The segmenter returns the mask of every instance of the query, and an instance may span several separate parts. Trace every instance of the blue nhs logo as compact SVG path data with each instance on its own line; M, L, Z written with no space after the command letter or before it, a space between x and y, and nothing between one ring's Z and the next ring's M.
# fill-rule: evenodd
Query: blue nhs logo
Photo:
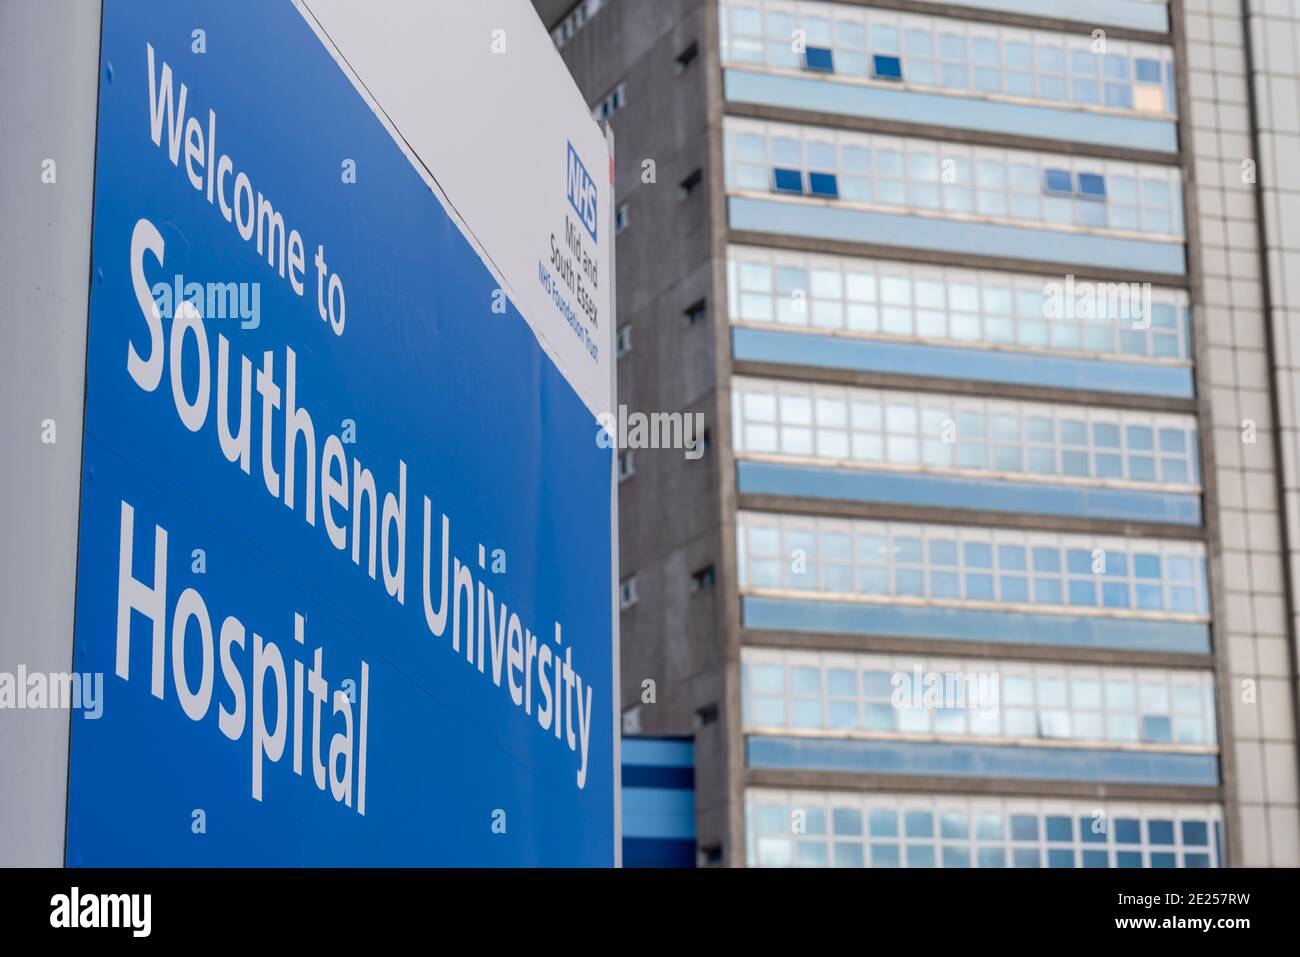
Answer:
M568 144L567 161L567 191L568 199L593 241L597 241L597 190L596 186L571 143Z

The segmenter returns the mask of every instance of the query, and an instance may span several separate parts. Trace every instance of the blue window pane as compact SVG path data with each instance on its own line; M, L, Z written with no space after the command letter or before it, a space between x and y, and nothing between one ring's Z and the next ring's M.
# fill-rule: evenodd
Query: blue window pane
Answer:
M1060 582L1055 580L1046 580L1036 579L1034 583L1034 594L1036 603L1057 605L1062 604L1062 591Z
M945 812L940 816L941 836L948 839L969 839L969 817L963 812Z
M1149 843L1159 845L1172 845L1174 841L1174 831L1173 822L1169 820L1148 820L1147 825Z
M1067 565L1069 573L1087 575L1092 574L1092 553L1085 549L1070 549L1067 553Z
M1128 586L1122 583L1103 583L1103 606L1109 608L1128 608L1130 604Z
M1208 827L1205 821L1182 821L1182 841L1185 846L1208 846Z
M927 811L909 811L904 814L905 822L905 832L907 837L933 837L933 815Z
M1058 572L1060 568L1060 554L1057 549L1046 547L1036 547L1033 551L1033 563L1035 571L1044 572Z
M1093 444L1098 447L1120 449L1120 431L1117 425L1105 423L1093 423Z
M935 866L935 855L933 846L908 846L907 851L907 863L910 868L931 868Z
M869 814L869 822L870 834L875 837L893 837L898 835L898 825L897 812L890 810L872 810Z
M1104 176L1091 173L1079 173L1078 178L1078 190L1080 195L1091 198L1105 199L1106 195Z
M994 599L993 579L991 575L967 573L966 578L966 597L975 600L990 600Z
M1001 570L1024 570L1026 566L1025 550L1022 546L1003 545L998 547L998 560Z
M807 69L822 72L834 72L833 57L831 49L820 47L808 46L805 51L805 65Z
M1144 83L1159 83L1161 78L1160 63L1156 60L1140 58L1136 60L1136 76L1138 81Z
M1169 717L1145 716L1142 720L1142 741L1149 743L1172 743L1171 723Z
M978 866L982 868L1000 868L1005 867L1005 853L1002 848L982 847L978 849L977 856Z
M1072 818L1062 816L1049 816L1046 820L1047 836L1048 840L1066 842L1073 840Z
M802 172L798 170L779 168L775 168L773 172L774 189L779 192L797 193L802 194L803 190L803 181Z
M1003 819L999 813L985 813L978 816L976 831L977 838L983 840L1001 840L1003 835Z
M1134 570L1135 576L1141 578L1156 579L1160 578L1160 559L1158 555L1148 554L1139 554L1134 556Z
M1200 853L1188 853L1184 855L1184 866L1188 868L1208 868L1210 865L1209 855Z
M872 57L873 76L878 79L884 79L897 81L902 79L902 69L900 57L895 56L881 55L877 54Z
M1069 171L1056 169L1046 169L1044 173L1044 188L1046 192L1067 195L1072 195L1074 191L1072 177Z
M1091 581L1084 581L1072 580L1069 584L1069 601L1071 605L1092 606L1096 605L1096 594L1095 583Z
M970 868L970 853L968 848L953 846L944 846L942 850L942 860L944 868Z
M1117 867L1122 868L1142 868L1142 856L1140 852L1128 851L1121 851L1116 854L1117 860Z
M1011 602L1028 602L1028 587L1026 578L1018 576L1002 576L999 583L1002 601Z
M1040 851L1036 848L1018 848L1013 850L1013 866L1017 868L1036 868L1041 867Z
M959 578L955 572L943 572L933 571L930 576L930 597L947 598L960 597Z
M864 848L859 844L837 843L834 847L834 866L842 868L862 868L864 864Z
M963 551L965 564L969 567L992 568L992 548L989 544L969 542L964 544Z
M837 179L835 174L815 172L809 172L809 191L812 195L835 198L839 195Z
M921 539L909 537L899 537L894 539L895 550L894 554L896 561L911 564L922 564L922 550Z
M1116 842L1123 844L1141 844L1140 827L1140 822L1136 819L1118 819L1115 823Z
M957 565L957 551L955 542L948 540L930 540L928 544L929 559L931 564L953 566Z
M1075 866L1074 854L1073 850L1067 849L1048 849L1048 866L1054 868L1071 868Z
M833 830L836 835L862 835L862 816L860 810L849 808L837 808L832 810L832 822Z
M1108 856L1106 851L1098 850L1083 850L1083 866L1086 868L1106 868L1108 865Z
M1172 853L1157 853L1153 852L1150 856L1151 864L1151 868L1172 868L1176 867L1176 856Z
M1133 97L1131 87L1127 84L1106 83L1104 87L1105 106L1129 109L1133 108Z
M1104 830L1094 830L1094 819L1087 817L1079 817L1079 824L1081 841L1085 843L1106 843L1107 837Z
M1011 829L1013 841L1036 841L1038 837L1038 817L1026 815L1013 815L1011 819Z
M871 844L872 867L895 868L899 866L899 856L897 844Z

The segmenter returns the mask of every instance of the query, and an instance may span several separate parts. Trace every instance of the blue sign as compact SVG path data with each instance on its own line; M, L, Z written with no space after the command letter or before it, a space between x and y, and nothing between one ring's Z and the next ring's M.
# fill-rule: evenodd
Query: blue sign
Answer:
M104 675L103 716L72 722L66 861L71 865L612 865L614 854L610 449L595 441L600 427L434 192L289 0L250 4L106 0L103 17L74 668Z

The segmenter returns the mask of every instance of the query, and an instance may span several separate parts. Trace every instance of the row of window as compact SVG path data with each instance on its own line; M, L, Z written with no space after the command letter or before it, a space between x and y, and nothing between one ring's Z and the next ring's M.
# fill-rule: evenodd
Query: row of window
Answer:
M594 105L592 109L593 118L598 121L606 120L622 109L626 103L625 92L625 83L620 82Z
M726 182L729 189L802 194L917 212L939 212L1026 224L1069 227L1183 238L1180 172L1174 167L967 145L728 117L725 121Z
M557 49L563 49L584 26L604 7L608 0L580 0L574 8L551 32L551 37Z
M858 595L953 601L1036 605L1061 608L1208 615L1205 546L1195 542L1143 540L1005 529L843 519L744 511L737 513L738 574L741 589L785 589L844 596Z
M1190 360L1191 353L1189 307L1186 291L1123 283L1102 283L956 268L735 246L728 248L728 298L730 321L866 335L918 339L946 344L976 344L1146 359Z
M752 866L781 867L1221 867L1221 809L1213 805L1172 805L971 797L937 797L873 793L803 792L751 789L746 792L748 863Z
M890 734L921 737L950 736L990 739L1101 742L1123 744L1211 746L1216 742L1216 714L1211 673L1150 668L1099 667L996 660L927 659L918 657L745 648L742 657L742 696L746 729L771 733L789 729Z
M928 88L1002 96L1147 115L1173 114L1175 82L1172 48L1143 43L1015 28L842 5L836 7L783 0L725 0L721 5L721 54L724 65L760 65L775 69L812 70L842 77L898 82Z
M956 396L947 394L868 389L738 376L732 383L734 448L736 452L814 458L857 465L994 473L1005 476L1188 486L1198 485L1196 420L1190 416Z

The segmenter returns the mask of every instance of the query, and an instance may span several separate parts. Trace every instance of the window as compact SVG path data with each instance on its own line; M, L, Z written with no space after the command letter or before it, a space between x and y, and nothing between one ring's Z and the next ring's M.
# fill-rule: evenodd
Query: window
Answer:
M635 473L634 450L623 450L618 453L618 479L620 483L632 477Z
M1078 192L1081 196L1103 200L1106 198L1105 179L1101 175L1089 173L1078 173Z
M714 566L710 565L692 573L692 592L698 592L710 588L715 584L715 577Z
M1217 805L1185 803L1170 805L1147 802L1089 802L1049 799L841 791L786 791L750 787L745 793L748 864L759 867L815 866L820 867L995 867L1221 867L1221 808Z
M1173 744L1211 749L1216 745L1216 713L1212 673L1151 668L1103 667L990 659L935 659L912 655L883 655L749 648L742 650L742 702L746 732L780 734L793 727L842 733L891 733L902 738L942 736L1029 742L1062 740L1158 748ZM923 706L921 682L943 689L945 698L931 706ZM897 690L903 692L902 704L895 704Z
M697 42L691 42L675 59L676 73L683 74L698 57L699 50Z
M1191 345L1188 297L1184 291L1131 284L1076 282L1072 289L1039 276L782 251L733 245L728 251L727 277L730 322L826 334L833 332L875 337L901 337L953 345L997 345L1005 348L1189 362Z
M1190 491L1199 488L1196 458L1196 423L1192 416L956 396L948 394L876 390L739 376L733 381L734 447L738 457L750 453L811 457L859 467L887 467L1039 479L1054 476L1075 483L1095 484L1121 482ZM1161 445L1159 453L1152 446L1158 433Z
M594 118L599 121L607 119L622 109L625 104L625 83L620 83L604 97L593 107L592 113Z
M807 517L783 514L740 512L737 522L739 588L748 593L799 591L845 601L878 601L897 596L924 599L936 604L975 603L1012 610L1060 612L1104 608L1114 617L1164 613L1204 620L1209 616L1204 547L1199 544L1040 532ZM790 555L802 555L800 563L792 563Z
M773 169L773 188L778 192L803 194L803 176L801 171L792 169L777 168Z
M728 190L826 196L878 209L977 216L998 222L1054 228L1079 228L1128 234L1135 232L1167 239L1184 236L1181 173L1176 167L1079 157L1042 152L831 129L728 116L724 120L725 183Z
M837 179L834 174L815 172L810 172L808 176L809 184L809 193L814 196L829 198L837 198L839 194Z
M601 10L607 0L580 0L573 10L551 31L551 37L557 49L563 49L597 12Z
M684 198L693 194L699 187L703 181L703 175L702 170L696 169L679 183L679 194Z
M684 310L684 315L690 324L694 324L701 320L705 317L707 310L707 304L705 299L700 299L693 303Z
M638 600L636 575L621 579L619 590L620 609L625 610L636 604Z
M632 350L632 332L630 324L625 324L618 329L616 336L616 357L622 357Z
M1046 193L1072 195L1074 191L1072 174L1067 170L1046 169L1044 173L1044 189Z
M720 5L722 65L806 70L846 78L869 77L896 83L905 77L908 84L967 95L1041 102L1064 108L1162 114L1173 112L1173 52L1170 46L1108 38L1106 55L1093 54L1089 39L1048 30L1003 26L881 9L837 9L832 23L820 5L782 0L722 0ZM802 57L791 49L790 37L797 28L804 31L809 45Z
M876 78L897 81L901 81L903 77L901 59L897 56L876 54L872 59L872 75Z
M625 230L629 224L629 202L625 202L616 206L615 215L615 235L619 234Z
M807 70L819 72L834 72L832 51L828 48L808 46L805 51L804 64Z

